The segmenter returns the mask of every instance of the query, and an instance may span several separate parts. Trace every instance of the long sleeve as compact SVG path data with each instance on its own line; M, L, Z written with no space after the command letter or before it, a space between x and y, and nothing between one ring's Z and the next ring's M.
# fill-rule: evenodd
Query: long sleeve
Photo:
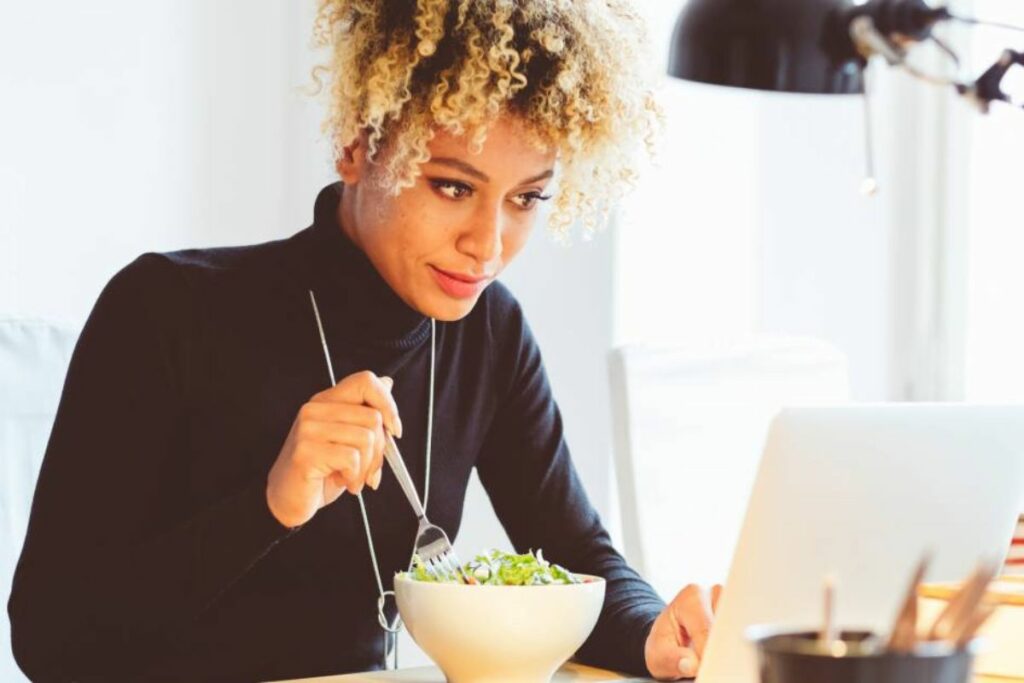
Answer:
M188 624L289 531L274 519L265 502L265 476L198 510L183 501L188 473L183 441L188 385L189 337L194 316L185 281L172 263L157 255L144 255L119 272L102 292L84 328L73 355L35 493L27 536L16 573L9 605L14 653L19 665L35 681L59 681L128 676L175 630Z
M287 238L256 244L184 250L142 256L113 277L96 302L74 352L38 481L27 533L8 606L15 659L33 681L104 681L181 680L226 683L315 677L377 669L384 643L375 615L376 587L358 502L348 495L323 508L293 535L273 517L264 498L268 472L301 405L327 386L325 356L309 293L314 291L337 378L367 369L396 378L394 394L402 415L411 471L418 479L427 469L414 448L428 437L430 361L434 356L443 372L435 390L434 470L431 519L442 528L457 528L462 517L466 481L477 467L517 548L543 548L552 561L608 579L608 595L599 626L578 656L593 664L643 673L643 642L659 606L658 599L614 551L573 470L538 353L514 298L500 282L491 283L465 318L438 326L434 345L430 320L399 297L337 223L341 184L323 187L313 208L313 224ZM388 477L365 499L378 563L386 576L406 567L417 525L395 480Z
M496 417L486 437L478 467L479 475L499 518L518 552L541 548L546 558L577 572L603 576L607 582L605 603L594 631L576 655L584 663L639 675L649 675L644 659L644 644L654 620L665 604L615 550L578 477L565 442L560 414L551 392L538 347L517 304L508 316L509 326L499 343L507 345L496 372L504 377L505 391L498 405Z

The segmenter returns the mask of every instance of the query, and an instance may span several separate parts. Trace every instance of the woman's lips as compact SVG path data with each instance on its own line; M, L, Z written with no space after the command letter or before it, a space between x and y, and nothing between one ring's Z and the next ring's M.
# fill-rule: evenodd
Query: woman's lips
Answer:
M486 286L491 278L487 277L479 278L474 278L450 272L431 266L431 270L440 287L450 296L461 299L476 297Z

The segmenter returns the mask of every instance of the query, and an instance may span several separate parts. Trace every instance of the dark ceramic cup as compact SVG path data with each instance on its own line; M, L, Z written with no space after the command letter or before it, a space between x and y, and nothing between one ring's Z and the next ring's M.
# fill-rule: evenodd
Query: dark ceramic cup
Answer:
M817 632L773 630L769 627L752 627L746 634L757 648L761 683L970 683L973 660L972 648L956 649L944 643L922 643L910 654L888 653L871 633L862 631L843 632L829 645L819 644Z

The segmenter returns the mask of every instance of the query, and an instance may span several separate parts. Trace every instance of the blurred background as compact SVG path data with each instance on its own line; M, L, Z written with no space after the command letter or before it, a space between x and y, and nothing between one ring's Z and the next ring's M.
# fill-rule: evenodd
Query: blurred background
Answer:
M871 109L880 193L870 198L858 192L865 166L863 101L857 96L803 96L736 90L666 79L659 85L668 121L655 166L617 211L608 230L565 247L540 230L503 279L519 297L538 338L565 421L569 444L588 491L620 546L623 542L608 353L616 347L731 348L737 341L774 335L818 340L842 355L848 372L850 397L859 401L1020 401L1024 390L1024 323L1019 296L1024 292L1024 218L1020 195L1024 146L1024 112L999 106L983 117L954 94L875 65ZM89 3L56 0L46 3L6 3L0 18L0 319L55 322L77 330L109 277L142 252L251 243L287 237L309 224L317 189L334 179L329 147L320 127L322 104L306 93L317 56L310 47L313 0L255 3L238 0L101 0ZM0 493L5 531L4 604L24 530L33 472L6 464ZM463 556L508 543L479 485L472 488L458 546ZM969 73L979 74L1005 46L1021 47L1019 35L982 28L950 32ZM637 4L650 20L652 67L663 73L679 2L642 0ZM964 12L1024 24L1024 4L1010 0L955 2ZM684 505L677 524L680 544L702 511ZM402 666L426 661L406 637L402 639ZM5 384L0 390L12 400L20 387ZM15 671L2 669L0 679L17 680Z

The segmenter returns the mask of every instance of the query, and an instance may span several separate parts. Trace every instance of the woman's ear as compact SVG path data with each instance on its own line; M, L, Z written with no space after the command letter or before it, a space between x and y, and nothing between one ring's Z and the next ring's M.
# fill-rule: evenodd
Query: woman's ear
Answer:
M366 176L367 171L366 144L365 135L361 135L342 149L342 154L336 160L336 169L341 180L347 185L355 185Z

